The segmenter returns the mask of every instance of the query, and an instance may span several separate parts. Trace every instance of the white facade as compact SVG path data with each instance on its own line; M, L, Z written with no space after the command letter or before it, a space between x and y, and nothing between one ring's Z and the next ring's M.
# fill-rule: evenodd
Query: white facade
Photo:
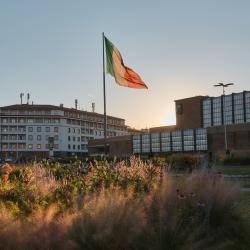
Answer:
M56 154L71 155L84 153L88 153L87 144L89 139L103 138L103 115L95 113L60 107L49 105L14 105L0 108L0 157L13 157L15 158L25 154L34 152L39 153L44 156L48 156L51 149ZM107 136L118 136L127 134L125 123L123 119L108 116L107 123ZM49 144L49 138L53 143Z

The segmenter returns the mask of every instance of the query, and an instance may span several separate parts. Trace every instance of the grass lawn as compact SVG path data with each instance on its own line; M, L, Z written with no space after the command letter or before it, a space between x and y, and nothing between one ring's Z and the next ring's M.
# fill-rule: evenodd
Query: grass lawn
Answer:
M214 167L211 169L215 169L214 170L223 172L223 174L234 175L250 175L250 166L230 166L218 165Z
M242 215L247 221L249 224L250 227L250 192L242 192L241 194L239 207L236 209L240 209L239 210Z

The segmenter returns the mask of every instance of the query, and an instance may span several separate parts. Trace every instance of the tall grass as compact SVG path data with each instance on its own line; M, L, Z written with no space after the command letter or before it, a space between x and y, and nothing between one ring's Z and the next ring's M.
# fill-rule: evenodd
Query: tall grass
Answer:
M8 180L1 183L0 226L0 249L153 249L157 250L164 249L249 249L249 231L237 209L239 191L237 187L225 182L221 174L205 172L197 172L187 176L179 177L174 179L169 175L159 168L151 164L144 163L133 157L128 164L124 162L115 163L110 166L103 162L91 165L88 173L83 174L79 170L71 169L79 173L66 176L53 166L34 166L38 168L30 168L33 174L28 178L21 170ZM47 207L29 197L28 200L36 204L29 213L16 213L15 209L21 210L18 199L14 196L3 195L3 190L9 190L19 187L25 179L26 185L25 192L32 192L31 186L33 186L35 195L27 195L34 197L47 197ZM63 200L61 196L63 191L73 194L73 198L66 194ZM68 206L63 206L64 202L69 202ZM67 168L61 170L68 172ZM84 182L79 184L79 180Z

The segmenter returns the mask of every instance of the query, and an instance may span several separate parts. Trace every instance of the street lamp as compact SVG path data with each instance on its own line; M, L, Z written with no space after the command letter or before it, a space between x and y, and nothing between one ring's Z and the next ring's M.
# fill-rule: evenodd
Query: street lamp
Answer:
M215 84L214 87L222 87L223 89L223 107L224 109L225 107L225 88L231 85L234 85L234 83L228 83L226 84L222 83L217 83L219 84ZM227 155L228 153L228 148L227 137L227 133L225 121L225 113L223 108L223 113L224 127L225 144L225 151Z

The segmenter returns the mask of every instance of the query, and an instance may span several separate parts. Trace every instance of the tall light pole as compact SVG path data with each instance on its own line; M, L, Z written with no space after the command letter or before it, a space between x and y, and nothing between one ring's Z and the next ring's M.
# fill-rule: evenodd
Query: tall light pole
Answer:
M225 145L225 150L226 154L228 153L228 149L227 134L226 126L225 121L225 111L224 113L225 105L225 88L231 85L234 85L234 83L226 83L228 84L221 83L217 83L219 84L215 84L214 87L222 87L223 89L223 113L224 129Z

